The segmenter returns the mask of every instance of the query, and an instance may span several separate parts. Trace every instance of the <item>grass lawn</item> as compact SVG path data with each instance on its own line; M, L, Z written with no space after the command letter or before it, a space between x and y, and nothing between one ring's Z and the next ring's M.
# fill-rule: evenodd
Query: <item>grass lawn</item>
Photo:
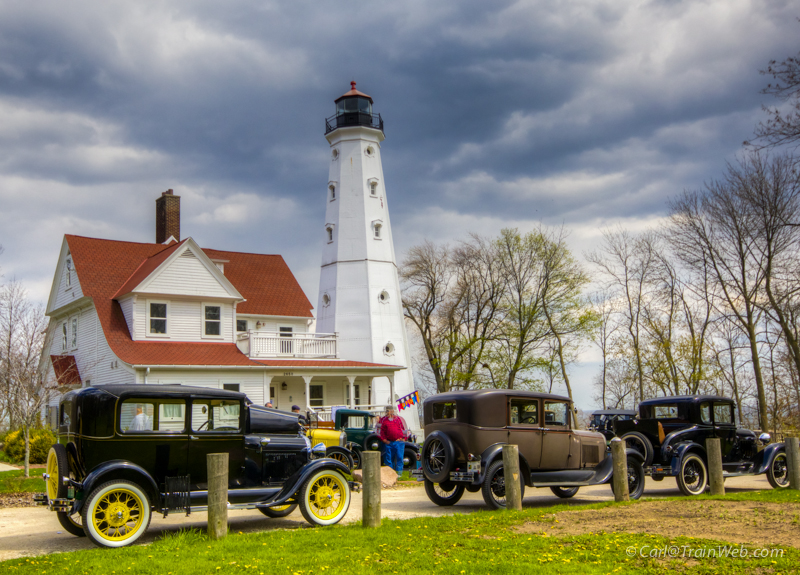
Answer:
M241 573L303 575L350 572L373 574L382 573L505 574L558 573L587 575L617 573L683 573L740 575L744 573L777 574L800 572L800 549L786 548L781 556L754 558L750 548L749 557L698 558L641 557L629 550L647 549L645 555L673 546L679 550L704 548L718 550L718 543L689 537L669 538L646 534L608 533L562 537L521 533L516 528L526 522L553 522L553 513L567 509L576 510L575 506L560 505L517 512L478 512L467 515L394 521L385 520L380 528L367 530L358 525L278 530L254 534L233 534L220 541L209 541L202 532L185 532L169 536L149 546L136 546L113 550L99 549L0 562L0 571L10 574L74 573L92 575L132 573L174 575L194 573L230 574ZM800 499L796 493L768 491L737 494L724 499L798 503ZM610 502L581 506L581 509L597 509L616 504ZM691 525L687 525L687 534L691 534Z
M0 493L33 492L41 492L45 491L45 483L41 476L45 472L43 468L30 469L31 478L25 479L23 470L0 472Z

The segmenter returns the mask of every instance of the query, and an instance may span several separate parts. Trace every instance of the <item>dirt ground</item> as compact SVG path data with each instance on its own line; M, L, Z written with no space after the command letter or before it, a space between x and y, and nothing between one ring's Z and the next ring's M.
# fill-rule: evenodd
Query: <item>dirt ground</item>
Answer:
M613 507L596 510L565 511L546 516L540 521L527 523L517 529L521 532L562 536L604 532L648 533L671 537L687 536L751 545L782 545L800 548L800 505L758 502L718 501L651 501L631 506Z

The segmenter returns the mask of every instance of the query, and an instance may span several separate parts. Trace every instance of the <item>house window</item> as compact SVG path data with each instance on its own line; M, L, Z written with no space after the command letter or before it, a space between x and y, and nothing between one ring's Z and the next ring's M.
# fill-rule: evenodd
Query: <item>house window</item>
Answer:
M77 348L78 342L78 319L74 317L71 321L71 349Z
M72 264L72 260L67 258L66 263L66 287L69 288L71 287L71 278Z
M224 390L239 392L240 390L240 384L236 383L227 383L222 385Z
M163 303L150 302L148 308L149 334L156 335L167 335L167 317L168 307L167 303Z
M318 384L316 385L310 385L309 390L310 393L309 404L312 407L320 407L324 405L324 385Z
M68 346L67 324L68 323L64 322L62 324L62 352L66 351Z
M244 332L248 330L248 327L247 320L237 319L236 324L237 333L238 332Z
M360 392L360 384L354 384L354 405L361 405ZM350 388L349 384L345 384L345 390L346 402L345 400L346 405L350 406Z
M217 336L221 335L221 306L205 305L204 308L204 334L208 336Z

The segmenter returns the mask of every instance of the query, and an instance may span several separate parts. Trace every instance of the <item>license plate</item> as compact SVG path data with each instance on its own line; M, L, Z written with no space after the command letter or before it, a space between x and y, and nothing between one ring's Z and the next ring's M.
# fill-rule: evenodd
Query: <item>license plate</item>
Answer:
M480 471L480 461L475 461L477 462L468 462L468 472L474 472L479 473Z

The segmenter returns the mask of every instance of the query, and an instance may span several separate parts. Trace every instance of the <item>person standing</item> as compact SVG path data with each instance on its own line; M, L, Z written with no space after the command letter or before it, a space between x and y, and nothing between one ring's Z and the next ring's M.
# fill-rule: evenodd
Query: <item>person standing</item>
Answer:
M398 476L402 474L406 431L406 425L402 418L396 415L394 405L388 405L386 409L386 415L379 421L379 436L384 445L384 464L394 469Z
M144 405L138 404L135 408L135 415L129 428L130 431L152 431L152 421L149 416L146 415Z

